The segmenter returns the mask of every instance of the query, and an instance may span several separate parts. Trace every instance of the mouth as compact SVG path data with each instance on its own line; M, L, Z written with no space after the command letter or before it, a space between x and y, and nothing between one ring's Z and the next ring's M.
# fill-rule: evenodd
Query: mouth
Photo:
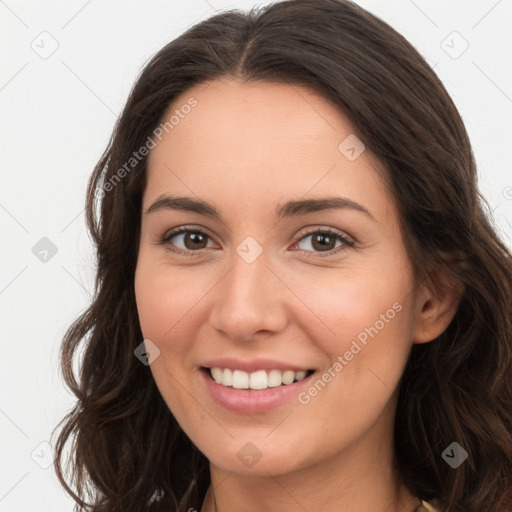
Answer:
M315 371L311 369L298 371L275 369L262 369L252 372L248 372L238 369L215 367L201 367L201 371L205 373L208 378L223 387L239 390L262 391L272 388L282 388L301 381L311 376Z
M206 395L222 408L230 412L244 415L261 414L266 413L284 406L293 406L301 403L298 399L299 394L312 383L313 376L319 372L299 362L288 361L285 356L279 359L259 357L251 360L241 357L219 357L215 359L203 361L199 368L200 383Z

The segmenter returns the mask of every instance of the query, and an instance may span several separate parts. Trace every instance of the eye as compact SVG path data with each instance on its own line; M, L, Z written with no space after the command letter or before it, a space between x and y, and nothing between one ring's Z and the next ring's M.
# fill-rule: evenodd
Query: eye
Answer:
M195 256L199 254L201 250L208 248L207 242L210 237L202 230L186 227L181 227L164 234L157 243L160 245L166 245L166 248L172 252L183 254L189 256ZM175 242L171 242L174 238Z
M344 250L348 247L353 247L355 242L349 238L342 232L330 227L318 228L305 233L292 247L304 245L298 249L304 253L316 253L315 256L330 256ZM157 245L165 245L168 250L172 252L188 256L196 256L201 255L204 249L211 248L208 244L210 237L207 233L199 229L185 226L170 231L164 234L157 243ZM308 238L312 239L308 242L304 243Z
M342 232L328 226L327 228L317 229L313 231L310 231L300 238L300 240L294 245L299 245L309 239L311 240L305 243L301 249L302 252L309 253L313 252L322 257L326 256L330 256L344 250L348 247L353 247L355 243Z

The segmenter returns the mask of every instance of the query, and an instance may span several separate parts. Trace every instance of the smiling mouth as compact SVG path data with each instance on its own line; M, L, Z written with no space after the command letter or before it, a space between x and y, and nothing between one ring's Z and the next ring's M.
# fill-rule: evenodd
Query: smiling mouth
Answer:
M202 370L213 380L218 384L233 389L242 389L258 391L282 386L286 386L300 381L313 374L314 370L303 371L283 370L276 369L268 370L263 369L253 372L246 372L242 370L214 367L210 368L202 367Z

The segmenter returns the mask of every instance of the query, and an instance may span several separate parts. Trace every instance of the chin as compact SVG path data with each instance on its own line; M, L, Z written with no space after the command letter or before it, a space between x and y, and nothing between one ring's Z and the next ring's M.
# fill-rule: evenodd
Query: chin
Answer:
M244 441L231 440L221 451L218 444L210 450L201 450L212 464L226 472L249 476L260 476L264 477L288 474L304 468L308 465L304 457L297 454L297 445L284 446L278 439L273 442L266 440Z

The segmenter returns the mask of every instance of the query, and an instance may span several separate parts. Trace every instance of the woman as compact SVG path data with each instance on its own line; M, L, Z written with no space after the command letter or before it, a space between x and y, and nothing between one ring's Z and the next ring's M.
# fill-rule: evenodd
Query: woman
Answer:
M62 363L67 382L77 397L77 405L63 421L58 443L57 475L83 511L186 511L219 512L267 510L497 512L512 510L512 256L493 228L476 185L475 162L463 123L445 88L420 55L391 27L351 2L338 0L288 0L246 14L236 11L219 14L197 25L163 48L146 66L133 89L109 145L95 169L88 188L87 220L99 253L96 297L88 310L70 327L63 344ZM72 477L68 483L63 462L67 441L72 441ZM80 379L76 381L71 362L83 344Z

